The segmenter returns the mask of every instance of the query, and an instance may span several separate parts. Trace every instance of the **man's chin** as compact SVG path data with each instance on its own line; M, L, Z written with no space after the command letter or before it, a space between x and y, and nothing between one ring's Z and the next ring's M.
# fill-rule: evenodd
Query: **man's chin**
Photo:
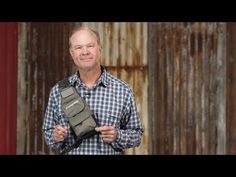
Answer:
M86 72L90 72L89 71L93 70L94 67L88 66L82 66L84 67L80 67L80 69Z

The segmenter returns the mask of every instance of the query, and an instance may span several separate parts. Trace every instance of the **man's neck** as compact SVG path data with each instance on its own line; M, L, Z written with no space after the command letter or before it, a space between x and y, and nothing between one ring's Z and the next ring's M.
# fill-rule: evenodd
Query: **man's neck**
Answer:
M80 78L83 83L89 88L91 89L94 85L95 83L99 78L101 74L101 68L100 66L98 67L93 70L87 71L79 70Z

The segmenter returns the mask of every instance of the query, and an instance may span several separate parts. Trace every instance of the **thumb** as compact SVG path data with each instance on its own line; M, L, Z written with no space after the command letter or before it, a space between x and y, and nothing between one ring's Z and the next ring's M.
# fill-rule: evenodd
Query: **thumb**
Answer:
M95 131L99 132L101 130L99 129L101 128L97 127L96 126Z

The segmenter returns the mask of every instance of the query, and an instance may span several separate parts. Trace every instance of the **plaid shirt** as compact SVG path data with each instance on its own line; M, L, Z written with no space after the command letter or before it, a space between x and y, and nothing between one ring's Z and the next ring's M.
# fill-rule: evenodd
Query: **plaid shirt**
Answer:
M69 77L69 82L74 85L81 97L83 97L95 115L99 126L108 125L117 127L117 137L115 141L111 143L104 142L102 139L100 134L97 134L91 138L85 139L79 147L72 150L67 154L98 154L105 155L122 154L123 149L139 146L143 132L142 126L137 114L137 111L133 94L127 83L111 75L102 67L102 74L92 89L88 89L81 81L77 73L76 73ZM58 83L51 89L43 126L43 130L46 142L51 148L62 151L64 147L74 143L74 138L70 129L66 139L62 142L55 142L52 138L52 131L54 126L58 124L69 127L69 122L64 116L62 109L60 93L59 92Z

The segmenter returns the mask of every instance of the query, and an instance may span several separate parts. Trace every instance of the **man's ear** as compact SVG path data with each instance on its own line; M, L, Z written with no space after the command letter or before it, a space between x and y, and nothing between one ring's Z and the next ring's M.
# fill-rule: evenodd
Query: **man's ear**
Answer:
M102 46L100 44L99 49L101 53L102 51Z
M73 52L71 48L70 47L69 50L69 51L72 58Z

